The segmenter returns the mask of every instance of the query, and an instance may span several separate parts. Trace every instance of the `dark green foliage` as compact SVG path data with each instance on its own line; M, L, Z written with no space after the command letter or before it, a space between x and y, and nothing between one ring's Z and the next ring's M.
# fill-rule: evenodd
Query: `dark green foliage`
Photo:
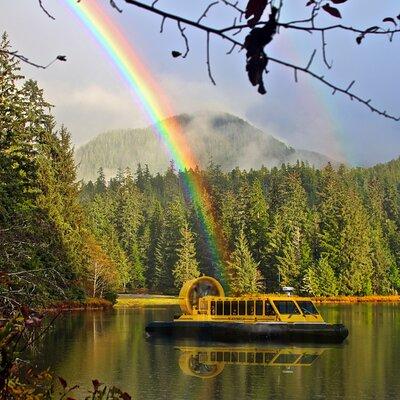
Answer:
M186 226L194 233L195 252L190 250L193 259L197 260L200 272L228 278L231 289L238 292L256 289L247 281L249 276L260 278L268 290L277 291L284 285L293 285L298 292L316 295L394 293L399 291L400 278L399 199L400 159L369 169L349 169L343 166L337 170L330 165L319 171L303 163L279 168L244 171L236 168L227 174L211 161L205 171L196 170L177 173L171 166L164 174L151 175L138 166L135 182L130 182L135 199L129 209L117 212L117 204L128 201L129 196L115 184L116 177L98 194L90 182L83 187L82 200L85 207L95 220L92 224L94 232L101 232L106 250L110 255L118 252L126 258L114 258L119 268L127 262L127 271L134 271L134 261L143 268L145 280L143 285L157 292L173 293L182 281L172 275L182 250L182 229ZM222 265L214 264L199 216L199 207L208 215L213 214L218 223L222 258ZM201 175L210 208L204 204L193 204L185 189L187 175L192 176ZM137 242L137 247L125 245L124 237L130 237L129 243ZM119 221L127 218L131 221L126 229ZM127 273L128 289L131 284L132 276ZM99 197L104 200L98 207Z
M320 171L304 163L248 171L235 168L228 172L209 158L206 170L175 171L173 163L166 164L165 173L150 174L147 164L133 166L136 173L119 168L115 177L108 180L103 168L110 167L104 163L97 164L98 176L94 182L78 184L70 135L64 127L58 130L42 91L34 81L25 81L19 74L18 64L5 53L0 53L0 269L0 298L3 309L27 302L34 305L61 298L83 300L85 296L105 296L114 300L116 291L149 290L174 294L184 279L204 272L226 281L234 292L257 291L262 281L269 290L279 291L282 285L292 285L300 292L318 295L392 293L400 292L400 159L368 169L327 166ZM226 138L231 138L233 148L244 146L246 135L253 131L246 122L226 115L207 118L209 132L205 132L208 142L200 142L199 146L211 145L212 139L218 142L217 148L227 148ZM215 219L220 260L216 258L208 237L211 219ZM202 183L202 195L207 201L192 198L186 184L193 179ZM126 145L126 152L139 151L144 155L147 147ZM215 130L226 134L225 139L212 137ZM189 126L194 120L184 115L181 122ZM1 46L8 47L8 41L4 35ZM279 145L283 153L291 150Z
M269 134L258 129L246 121L231 114L207 112L190 115L184 114L178 115L176 119L185 135L189 146L195 155L201 169L207 169L210 159L224 171L229 171L238 166L245 169L279 166L283 163L294 163L298 160L307 161L318 167L325 165L330 159L316 152L293 149ZM99 168L103 167L107 177L115 175L118 169L129 167L134 171L139 163L144 177L149 168L152 173L162 173L168 168L169 159L155 135L153 126L143 129L118 130L103 133L76 150L76 160L79 166L79 178L87 180L95 180ZM141 189L143 182L142 176L138 176L138 184Z
M74 160L74 150L71 145L70 135L64 127L59 130L55 129L56 124L50 112L51 106L45 101L43 92L34 81L25 79L19 75L18 62L4 52L0 52L0 267L1 274L0 287L0 313L10 313L23 304L36 305L45 305L52 301L69 300L84 300L86 296L87 273L93 261L87 250L87 239L89 234L85 222L85 216L79 201L79 189L76 179L76 168ZM3 35L1 47L8 48L7 36Z

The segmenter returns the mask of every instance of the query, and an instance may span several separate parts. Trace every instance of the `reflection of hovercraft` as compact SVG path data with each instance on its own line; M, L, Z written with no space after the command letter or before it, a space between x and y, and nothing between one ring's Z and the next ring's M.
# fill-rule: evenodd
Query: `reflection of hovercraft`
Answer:
M219 282L210 277L204 276L185 283L180 292L180 304L183 314L169 322L152 322L146 326L146 333L153 337L159 336L171 338L190 338L198 340L207 340L227 342L242 341L263 341L329 343L341 343L348 335L348 329L343 324L327 324L322 318L311 299L297 296L292 296L289 290L283 295L271 294L257 294L238 297L225 297L223 289Z
M249 366L254 365L273 366L284 367L283 372L291 371L290 367L304 367L311 366L322 354L326 350L323 348L271 348L267 349L257 348L249 348L201 347L179 347L181 354L179 358L179 364L180 368L184 374L201 378L211 378L215 377L221 373L226 365L236 364Z

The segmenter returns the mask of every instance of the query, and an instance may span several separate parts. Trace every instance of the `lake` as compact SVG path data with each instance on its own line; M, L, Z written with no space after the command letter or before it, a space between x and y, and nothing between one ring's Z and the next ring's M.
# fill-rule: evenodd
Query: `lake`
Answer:
M134 400L183 399L205 400L222 399L250 399L254 400L285 399L339 399L343 400L400 399L400 304L356 304L352 305L325 305L318 307L327 322L343 322L349 329L350 335L343 345L322 347L318 346L237 345L154 342L146 340L143 329L148 321L170 319L178 310L178 306L159 309L129 309L88 312L71 312L60 317L45 340L43 348L37 357L40 366L50 366L70 383L90 387L92 379L96 378L107 384L115 385L130 393Z

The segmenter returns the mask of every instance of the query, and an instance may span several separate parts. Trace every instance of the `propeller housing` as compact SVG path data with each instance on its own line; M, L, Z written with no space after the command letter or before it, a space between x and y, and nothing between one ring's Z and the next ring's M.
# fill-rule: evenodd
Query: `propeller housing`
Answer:
M223 288L219 282L215 279L211 277L207 276L204 276L188 281L182 286L179 296L180 300L180 305L181 309L184 314L192 314L195 306L198 310L199 302L200 298L207 296L213 296L224 297L225 295Z

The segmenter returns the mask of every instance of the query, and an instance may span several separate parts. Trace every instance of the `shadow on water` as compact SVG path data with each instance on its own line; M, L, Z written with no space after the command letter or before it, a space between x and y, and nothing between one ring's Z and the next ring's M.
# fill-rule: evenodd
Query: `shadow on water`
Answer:
M358 304L354 305L327 305L319 307L326 320L333 323L344 322L349 329L350 335L343 345L326 347L304 346L223 345L219 343L170 343L147 341L144 334L144 327L150 320L169 320L177 310L176 306L163 309L130 309L105 312L82 312L66 314L58 320L37 357L37 361L43 366L49 366L70 382L89 387L92 379L96 378L105 383L115 385L130 393L134 399L195 399L203 400L248 399L256 400L285 399L336 399L345 400L400 399L400 372L398 365L400 350L400 304Z

